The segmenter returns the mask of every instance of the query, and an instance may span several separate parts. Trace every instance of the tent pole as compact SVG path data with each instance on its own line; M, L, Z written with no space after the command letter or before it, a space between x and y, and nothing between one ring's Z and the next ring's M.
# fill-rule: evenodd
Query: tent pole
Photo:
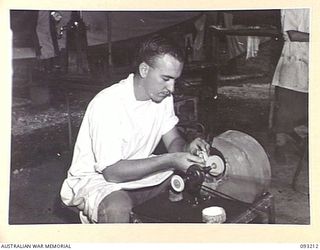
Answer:
M107 36L108 42L107 40L108 46L108 69L112 68L113 64L112 66L112 41L111 36L112 38L112 33L111 26L112 28L111 21L112 21L110 13L107 13Z

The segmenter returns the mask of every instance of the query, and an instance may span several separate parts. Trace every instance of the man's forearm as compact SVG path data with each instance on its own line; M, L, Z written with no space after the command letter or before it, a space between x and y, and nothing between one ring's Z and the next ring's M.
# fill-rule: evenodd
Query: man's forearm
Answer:
M163 170L170 169L174 168L170 166L175 164L173 162L174 157L172 154L165 154L156 156L144 159L130 160L121 160L114 164L104 169L102 173L104 177L107 181L114 182L122 182L140 179L152 173Z
M292 30L288 30L290 31L287 31L290 41L295 42L309 42L309 33Z
M184 172L193 164L203 164L203 159L200 157L187 152L177 152L173 153L168 153L161 155L143 159L131 160L121 160L112 165L105 168L102 172L103 175L106 180L112 182L123 182L141 179L142 178L154 173L165 170L178 170Z

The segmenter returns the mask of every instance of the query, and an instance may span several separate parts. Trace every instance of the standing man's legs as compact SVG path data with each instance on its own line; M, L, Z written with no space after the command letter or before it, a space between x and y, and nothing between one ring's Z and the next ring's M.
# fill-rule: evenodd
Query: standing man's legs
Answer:
M280 162L285 161L281 148L286 144L288 136L294 132L294 128L300 125L307 125L308 121L308 94L279 87L276 87L275 91L276 99L276 107L275 118L273 126L273 131L276 137L276 159Z

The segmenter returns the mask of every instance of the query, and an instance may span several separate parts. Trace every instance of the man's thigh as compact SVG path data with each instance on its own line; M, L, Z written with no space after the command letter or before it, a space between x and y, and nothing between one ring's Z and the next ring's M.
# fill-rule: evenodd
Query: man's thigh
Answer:
M133 190L122 190L113 192L104 198L99 205L98 210L98 223L109 222L129 222L129 218L130 212L133 207L138 205L154 197L167 190L169 186L170 182L170 178L169 178L161 184L156 186L144 188Z
M128 191L129 195L130 196L133 203L133 207L139 205L144 202L155 197L161 193L167 191L169 187L171 178L169 176L169 178L159 185L151 187L144 188L133 190Z
M98 223L124 223L129 222L129 214L133 206L132 200L127 191L119 190L121 191L117 191L113 192L105 197L100 203L98 209Z

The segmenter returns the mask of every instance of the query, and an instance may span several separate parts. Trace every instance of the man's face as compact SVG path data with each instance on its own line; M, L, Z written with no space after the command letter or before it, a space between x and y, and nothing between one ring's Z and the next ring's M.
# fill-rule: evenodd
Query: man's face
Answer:
M147 98L152 100L157 103L161 102L162 100L171 95L174 91L175 84L175 80L180 77L183 67L183 63L182 63L172 56L168 54L164 54L166 55L156 58L152 66L147 65L148 69L145 79L145 91Z

